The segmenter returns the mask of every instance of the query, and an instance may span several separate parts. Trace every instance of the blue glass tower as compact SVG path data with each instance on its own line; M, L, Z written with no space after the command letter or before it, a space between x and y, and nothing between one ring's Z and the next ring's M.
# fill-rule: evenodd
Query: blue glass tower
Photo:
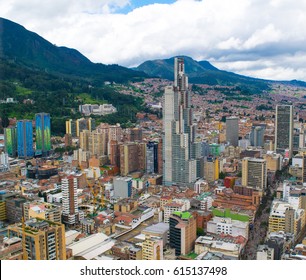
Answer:
M38 113L40 114L36 114L35 118L36 130L36 152L40 154L45 155L51 150L51 137L50 118L50 114L46 113Z
M33 146L33 132L32 121L26 120L19 120L21 121L17 121L17 145L18 157L23 158L33 157L34 153Z

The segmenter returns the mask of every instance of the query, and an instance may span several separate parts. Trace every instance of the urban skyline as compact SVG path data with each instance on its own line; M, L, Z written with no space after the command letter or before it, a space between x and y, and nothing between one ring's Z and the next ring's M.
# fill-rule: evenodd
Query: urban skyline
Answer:
M40 148L40 129L45 130L40 118L47 118L46 129L50 128L49 121L53 114L43 113L36 114L35 120L19 120L9 119L10 127L4 129L5 146L0 156L1 180L8 180L2 183L0 191L0 221L4 228L3 247L0 251L0 259L62 259L163 260L199 259L203 260L278 259L303 259L306 223L306 161L305 124L295 110L295 106L279 104L277 98L275 109L262 111L261 120L244 109L238 114L215 102L217 93L203 96L194 93L195 85L189 85L185 70L184 58L176 57L174 67L174 83L156 80L163 85L163 118L159 117L158 109L151 113L137 112L137 126L123 128L120 124L96 123L97 117L82 116L78 119L66 119L63 123L66 129L65 137L54 136L50 137L51 148L44 154ZM23 140L28 145L25 151L32 150L32 155L21 152L14 155L6 153L12 150L12 139L20 145ZM211 107L194 106L201 99L206 101L213 97ZM225 99L224 104L230 108L234 105ZM212 113L222 107L221 115ZM262 103L258 101L256 110L261 109ZM296 144L290 153L289 143ZM24 123L28 128L28 132L24 134ZM11 137L14 133L15 125L17 129L16 137ZM283 144L278 146L279 135ZM52 135L49 129L47 136Z

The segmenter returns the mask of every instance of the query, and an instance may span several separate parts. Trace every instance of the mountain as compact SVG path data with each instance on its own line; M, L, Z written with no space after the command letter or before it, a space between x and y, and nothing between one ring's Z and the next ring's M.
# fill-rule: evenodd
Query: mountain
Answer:
M22 26L9 20L0 17L0 58L12 61L20 65L28 67L32 69L42 69L46 72L56 74L61 74L89 79L100 82L108 81L121 82L147 77L145 73L133 70L117 65L106 65L99 63L94 63L76 50L65 47L58 47L52 44L37 34L26 29Z
M219 85L238 86L243 89L247 93L259 93L263 91L269 89L269 83L268 81L252 78L221 70L215 67L207 61L194 61L191 57L185 56L180 56L184 58L185 64L185 71L188 76L189 82L192 83L214 85ZM146 73L151 76L173 80L174 70L174 56L173 58L148 61L144 62L135 69Z
M244 94L249 94L260 93L266 90L269 90L271 83L276 81L271 81L249 77L221 70L215 67L207 61L196 61L187 56L180 56L184 57L185 65L185 71L188 77L190 83L200 84L217 85L238 86ZM151 76L173 80L174 70L174 57L171 58L147 61L135 68L137 70L142 71ZM294 85L305 86L306 82L294 81L289 82L284 82L288 85Z

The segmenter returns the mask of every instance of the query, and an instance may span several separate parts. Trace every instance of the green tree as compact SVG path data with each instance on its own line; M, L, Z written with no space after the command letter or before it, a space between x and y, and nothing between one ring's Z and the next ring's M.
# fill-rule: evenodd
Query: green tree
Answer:
M205 234L204 229L202 228L197 228L197 236L204 236Z
M0 117L1 119L2 127L5 128L9 126L9 120L8 115L5 109L3 110L2 111Z
M219 179L224 179L226 176L226 172L225 174L222 170L219 174Z

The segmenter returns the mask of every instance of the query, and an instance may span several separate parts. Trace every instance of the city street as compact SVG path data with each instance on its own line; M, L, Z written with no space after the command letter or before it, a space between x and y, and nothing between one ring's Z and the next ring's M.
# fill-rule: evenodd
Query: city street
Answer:
M266 196L266 197L262 199L262 203L259 208L255 218L253 229L249 231L249 239L246 246L244 254L242 255L242 259L251 260L256 260L256 253L258 245L264 243L268 228L269 216L270 212L270 208L273 200L273 196L277 187L275 186L277 186L274 182L271 188L271 193L267 195Z

